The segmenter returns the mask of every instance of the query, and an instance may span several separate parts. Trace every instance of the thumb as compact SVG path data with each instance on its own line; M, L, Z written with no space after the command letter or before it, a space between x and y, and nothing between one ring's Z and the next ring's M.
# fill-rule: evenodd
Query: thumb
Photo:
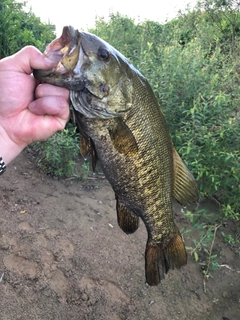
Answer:
M30 74L32 73L32 69L40 69L47 70L52 68L56 66L58 64L57 63L51 60L39 51L36 47L32 46L26 46L18 52L12 56L13 61L12 61L15 71L24 72L22 73Z

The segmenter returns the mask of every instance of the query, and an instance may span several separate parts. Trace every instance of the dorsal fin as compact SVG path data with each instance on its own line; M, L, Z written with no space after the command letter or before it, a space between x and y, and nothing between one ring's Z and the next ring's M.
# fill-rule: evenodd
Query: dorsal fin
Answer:
M193 203L198 201L199 199L199 195L197 185L195 180L192 174L186 166L174 147L173 148L173 152L174 174L174 178L173 195L176 199L178 201L183 205L185 205Z

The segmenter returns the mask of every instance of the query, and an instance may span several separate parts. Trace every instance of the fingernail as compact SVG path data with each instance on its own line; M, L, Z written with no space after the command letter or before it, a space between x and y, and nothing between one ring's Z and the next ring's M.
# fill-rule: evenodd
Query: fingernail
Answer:
M49 65L49 67L53 67L57 65L57 63L51 59L46 56L45 55L44 59L47 65Z

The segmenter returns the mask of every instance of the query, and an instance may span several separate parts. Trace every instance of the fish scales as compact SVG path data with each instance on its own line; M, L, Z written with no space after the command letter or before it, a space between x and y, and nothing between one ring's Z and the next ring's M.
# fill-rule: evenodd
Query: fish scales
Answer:
M171 233L174 228L173 221L168 218L163 219L167 212L172 217L171 195L172 185L168 183L173 180L173 171L168 161L172 161L172 156L171 141L169 135L164 129L166 143L161 143L163 135L160 130L163 125L166 129L166 124L154 97L149 90L149 95L146 95L146 89L142 90L142 83L138 85L138 77L133 85L136 85L135 92L136 97L133 108L123 116L124 121L129 128L133 133L139 148L137 153L133 156L127 156L116 151L109 135L109 129L115 120L83 119L83 123L80 123L80 127L84 127L84 131L93 141L103 170L120 201L130 210L141 216L145 220L147 227L154 226L151 235L157 241L164 229L159 230L155 230L155 227L165 225L164 220L169 221L167 228ZM144 117L143 107L148 104L150 112ZM158 126L161 120L162 120L162 126ZM160 201L164 197L164 201ZM143 216L142 212L146 213Z
M104 173L115 193L118 223L124 232L129 234L137 230L140 217L145 224L148 234L145 256L145 271L147 284L156 285L162 280L169 269L179 268L188 262L185 248L182 238L173 218L172 201L173 195L179 202L184 204L197 201L198 197L197 187L193 177L177 153L172 143L166 123L157 100L147 80L115 49L101 39L93 35L75 30L71 27L64 27L62 36L50 44L45 54L56 59L56 53L60 57L58 66L51 71L35 70L34 74L37 79L46 82L69 88L77 124L80 131L84 158L88 152L92 155L94 168L97 159L100 163Z

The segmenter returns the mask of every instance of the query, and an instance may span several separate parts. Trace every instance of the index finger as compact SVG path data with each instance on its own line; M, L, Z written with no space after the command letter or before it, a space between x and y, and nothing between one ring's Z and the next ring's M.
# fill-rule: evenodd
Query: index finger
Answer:
M35 91L35 96L36 98L40 98L46 96L61 96L65 98L67 100L69 100L69 90L65 88L61 87L57 87L57 86L45 83L38 85Z

